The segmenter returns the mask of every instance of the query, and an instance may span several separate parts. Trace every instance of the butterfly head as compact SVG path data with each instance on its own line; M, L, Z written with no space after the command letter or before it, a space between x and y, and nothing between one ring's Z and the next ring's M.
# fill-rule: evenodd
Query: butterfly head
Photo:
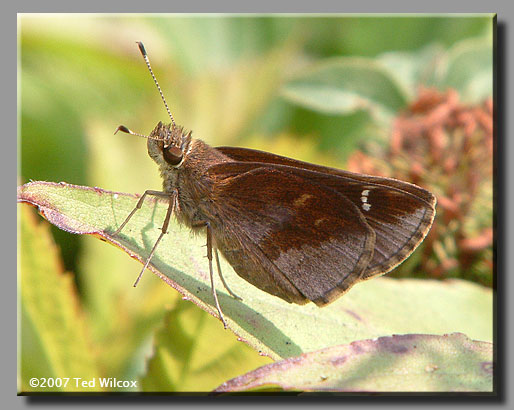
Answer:
M178 168L182 165L188 149L191 139L191 132L186 133L183 128L172 124L166 124L159 122L148 138L147 146L149 155L159 166Z

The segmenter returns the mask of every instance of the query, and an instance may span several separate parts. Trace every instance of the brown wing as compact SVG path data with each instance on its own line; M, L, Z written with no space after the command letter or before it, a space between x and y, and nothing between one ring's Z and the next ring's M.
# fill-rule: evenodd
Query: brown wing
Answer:
M371 260L373 253L375 235L356 206L344 196L325 186L317 184L292 173L260 164L235 162L212 166L207 172L217 181L212 196L213 203L224 224L213 229L217 245L239 275L257 287L291 302L302 303L304 298L321 305L328 303L347 290L359 279ZM298 292L288 289L288 284Z
M361 279L367 279L388 272L408 257L421 242L428 232L435 216L436 199L431 193L415 185L398 180L357 174L346 171L316 165L260 151L241 148L219 147L222 153L236 161L257 162L275 165L279 169L294 167L297 174L317 184L327 186L345 196L356 206L360 209L367 222L374 231L376 235L374 255L368 267L363 273Z
M262 151L235 147L215 147L228 157L236 161L283 165L317 172L325 174L334 175L350 180L381 185L399 189L412 194L423 200L430 206L435 207L436 200L433 194L424 189L412 184L394 179L353 173L348 171L323 166L309 163L293 159Z

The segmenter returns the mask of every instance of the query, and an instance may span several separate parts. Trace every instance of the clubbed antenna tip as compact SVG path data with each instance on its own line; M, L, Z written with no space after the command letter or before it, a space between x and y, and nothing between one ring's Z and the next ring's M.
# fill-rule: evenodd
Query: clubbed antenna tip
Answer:
M114 133L115 135L119 131L132 135L138 136L141 137L148 139L155 140L162 140L164 139L150 136L146 136L146 135L134 132L123 125L119 125L121 126L118 126Z
M147 56L147 55L146 51L142 42L136 42L138 45L140 51L143 56Z

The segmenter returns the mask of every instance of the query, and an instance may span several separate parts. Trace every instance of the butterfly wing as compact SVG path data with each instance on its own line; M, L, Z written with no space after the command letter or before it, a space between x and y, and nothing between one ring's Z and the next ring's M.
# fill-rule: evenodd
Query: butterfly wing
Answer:
M276 166L279 169L294 168L296 174L309 181L331 188L347 198L360 210L369 226L373 229L376 235L374 253L369 265L363 273L360 279L364 280L388 272L408 257L422 241L431 227L435 214L436 199L430 192L415 185L394 179L357 174L341 170L312 164L265 152L241 148L221 147L217 150L236 161L258 162Z
M234 147L216 147L216 149L228 157L235 161L242 162L248 162L274 164L318 172L323 174L334 175L351 181L381 185L402 190L418 197L432 207L436 206L436 200L433 194L426 190L413 184L391 178L387 178L360 174L334 168L313 164L274 154L268 152L250 149Z
M211 221L216 244L237 273L246 280L269 293L276 295L290 302L303 303L310 300L321 306L330 302L351 287L362 275L373 255L375 235L356 206L344 196L330 188L305 179L291 172L260 164L233 162L213 166L207 171L216 181L211 200L220 220L225 222L219 227L216 221ZM240 211L244 203L244 212Z

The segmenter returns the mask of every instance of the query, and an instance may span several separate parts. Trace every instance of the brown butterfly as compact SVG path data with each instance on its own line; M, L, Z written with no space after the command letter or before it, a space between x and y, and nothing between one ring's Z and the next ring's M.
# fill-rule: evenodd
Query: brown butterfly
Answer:
M384 274L405 260L424 239L434 219L436 199L430 192L412 184L393 179L358 174L303 162L261 151L230 147L211 147L176 125L152 70L143 43L137 42L171 119L171 124L159 123L148 137L134 132L121 125L117 130L147 138L148 154L158 164L163 180L163 191L145 191L134 209L114 234L118 234L141 206L147 194L167 198L169 205L161 233L136 281L136 286L167 229L172 214L182 223L194 230L205 230L207 235L207 252L213 297L221 320L226 327L213 282L213 253L216 260L218 272L228 292L236 298L221 276L218 249L238 275L262 290L291 303L304 304L310 301L321 307L335 300L360 281Z

